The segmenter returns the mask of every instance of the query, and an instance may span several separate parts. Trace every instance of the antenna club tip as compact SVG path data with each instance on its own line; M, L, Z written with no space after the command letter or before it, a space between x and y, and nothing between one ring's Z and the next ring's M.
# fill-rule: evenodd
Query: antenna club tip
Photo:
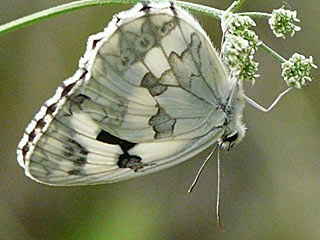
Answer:
M219 231L223 234L226 234L226 232L223 228L221 224L220 218L218 218L217 221Z

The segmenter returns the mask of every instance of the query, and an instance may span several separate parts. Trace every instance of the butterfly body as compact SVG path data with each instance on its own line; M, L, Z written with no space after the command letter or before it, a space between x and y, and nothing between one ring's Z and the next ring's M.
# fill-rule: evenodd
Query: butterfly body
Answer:
M190 158L219 141L225 148L229 149L243 138L245 128L241 118L244 105L244 94L241 86L236 79L230 78L229 74L203 29L192 16L185 11L168 2L164 3L137 4L133 9L118 14L104 31L89 38L86 52L79 64L79 69L73 76L62 83L53 97L44 104L27 128L17 150L18 162L25 170L27 175L37 181L52 185L82 185L108 183L132 178L160 170L177 164Z

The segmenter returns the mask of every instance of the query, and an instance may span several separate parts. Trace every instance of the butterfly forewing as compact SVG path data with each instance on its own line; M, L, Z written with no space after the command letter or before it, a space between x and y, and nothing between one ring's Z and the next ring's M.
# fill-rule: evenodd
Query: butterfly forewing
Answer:
M77 185L96 184L123 180L159 170L177 164L190 158L211 145L221 137L226 117L225 112L219 108L221 103L226 101L234 85L207 36L198 23L185 11L169 3L156 4L138 4L129 11L118 14L103 32L90 37L84 58L80 62L80 68L72 78L65 81L53 97L47 101L28 128L18 148L18 161L25 169L28 176L40 182L55 185Z

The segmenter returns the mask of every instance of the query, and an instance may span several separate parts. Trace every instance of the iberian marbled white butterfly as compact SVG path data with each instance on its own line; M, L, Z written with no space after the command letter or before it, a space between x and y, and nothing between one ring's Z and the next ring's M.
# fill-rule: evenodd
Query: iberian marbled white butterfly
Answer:
M89 38L86 51L75 74L60 85L53 97L46 101L27 128L17 150L18 163L25 169L26 175L39 182L51 185L84 185L110 183L140 176L164 169L187 160L216 143L221 147L229 149L242 140L246 129L242 121L242 113L247 97L243 94L242 85L235 78L231 78L205 31L190 14L169 2L137 4L133 9L117 14L103 32L94 35ZM256 105L250 98L249 103Z

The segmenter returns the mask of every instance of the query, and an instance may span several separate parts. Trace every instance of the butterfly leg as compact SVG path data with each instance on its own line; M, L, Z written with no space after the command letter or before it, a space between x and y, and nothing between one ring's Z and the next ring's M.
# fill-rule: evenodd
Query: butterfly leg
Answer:
M245 96L245 98L246 102L255 108L261 111L266 113L270 111L274 108L284 95L288 93L289 91L293 89L293 87L289 87L284 91L278 95L278 96L271 105L267 108L265 108L247 96Z

